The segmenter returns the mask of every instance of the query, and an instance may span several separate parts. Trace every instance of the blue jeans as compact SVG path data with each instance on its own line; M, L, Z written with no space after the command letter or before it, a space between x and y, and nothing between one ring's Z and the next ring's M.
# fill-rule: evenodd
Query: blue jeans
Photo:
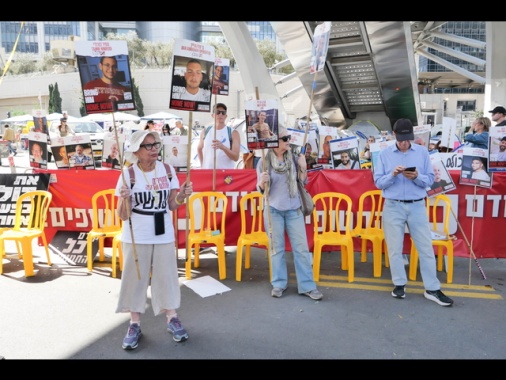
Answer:
M14 147L12 142L10 140L8 143L8 148L11 154L12 152L12 154L16 153L17 150Z
M271 261L272 277L271 282L272 286L284 289L287 288L288 278L287 265L285 255L285 230L288 236L292 250L298 289L298 293L305 293L317 288L313 278L312 266L313 258L311 252L309 252L307 239L305 229L304 217L300 209L285 211L279 211L274 208L269 206L269 212L264 212L264 220L270 240L271 248ZM269 213L271 223L269 225ZM269 226L272 227L269 233Z
M384 205L382 216L383 226L389 256L391 276L394 285L406 285L407 281L406 271L403 260L403 249L405 226L407 225L412 238L419 254L420 268L421 276L426 290L440 290L440 283L436 274L436 261L432 245L429 220L427 214L425 201L421 201L412 203L404 203L386 199Z

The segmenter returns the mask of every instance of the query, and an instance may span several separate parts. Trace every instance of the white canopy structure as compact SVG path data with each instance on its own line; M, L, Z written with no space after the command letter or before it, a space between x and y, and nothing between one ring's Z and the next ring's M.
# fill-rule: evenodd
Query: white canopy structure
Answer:
M81 118L80 120L89 120L97 122L111 122L116 121L114 122L123 121L139 121L141 117L130 114L122 112L117 112L113 113L100 113L90 114L86 116ZM114 120L112 119L114 114Z
M139 118L144 121L151 120L163 120L178 119L182 120L183 118L174 114L166 112L160 112L148 115Z

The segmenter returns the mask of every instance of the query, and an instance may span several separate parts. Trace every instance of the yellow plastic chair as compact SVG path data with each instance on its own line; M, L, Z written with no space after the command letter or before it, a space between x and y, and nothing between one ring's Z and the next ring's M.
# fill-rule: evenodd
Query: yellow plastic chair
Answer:
M219 280L226 279L225 242L225 227L226 213L228 202L228 198L221 192L208 191L206 192L193 193L189 198L187 206L187 213L189 209L190 224L189 228L187 244L187 249L194 248L194 267L199 268L199 252L201 244L211 245L215 245L217 249L219 273ZM186 278L191 280L191 256L186 261Z
M384 200L381 190L372 190L364 192L360 197L359 201L356 225L352 232L353 237L361 239L361 262L367 262L367 243L370 242L372 246L373 260L373 273L374 277L381 277L382 273L382 259L383 253L385 258L385 266L389 268L389 261L387 251L386 242L384 238L384 232L381 225Z
M118 234L113 238L112 247L112 277L115 278L117 277L117 257L119 260L119 265L120 271L123 271L123 258L122 243L120 238L122 234Z
M443 260L445 248L447 259L447 283L450 284L453 282L453 271L454 253L453 241L450 237L449 231L451 204L450 198L444 194L439 194L426 200L427 211L429 218L431 231L438 232L436 234L446 236L442 239L432 239L432 245L437 248L437 271L443 271ZM418 253L412 239L411 240L409 279L416 281L418 264Z
M89 271L93 271L93 240L98 238L99 248L99 261L102 262L105 260L104 247L105 239L110 238L114 239L117 235L121 234L122 222L116 211L117 209L118 198L115 194L115 189L105 189L95 193L92 198L92 229L88 232L87 239L87 267ZM112 270L115 276L115 266L113 265ZM114 258L115 252L112 253Z
M264 209L264 196L259 192L252 192L242 197L240 201L241 231L237 241L236 266L236 281L241 281L242 268L243 248L245 248L245 269L250 269L250 255L251 247L265 247L268 261L270 278L272 277L272 271L270 262L269 245L268 235L265 229L263 213Z
M0 234L0 259L5 258L5 241L10 240L15 241L18 252L18 257L23 260L23 263L26 277L34 276L34 270L32 244L34 238L41 238L46 252L47 260L48 265L52 265L46 237L44 230L49 206L52 200L52 195L49 191L43 190L33 190L20 195L16 202L16 210L15 223L12 228L4 228ZM3 263L0 263L0 274L3 274ZM26 211L30 213L26 217Z
M341 247L341 265L343 270L348 270L348 282L354 282L354 254L352 232L352 200L348 195L336 192L325 192L313 196L315 207L313 214L314 227L313 272L314 280L319 282L322 248L327 245ZM342 231L341 226L344 228Z

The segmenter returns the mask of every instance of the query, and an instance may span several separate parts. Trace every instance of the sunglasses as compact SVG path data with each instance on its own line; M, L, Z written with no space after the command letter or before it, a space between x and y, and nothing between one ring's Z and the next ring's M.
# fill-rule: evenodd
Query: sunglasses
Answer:
M217 113L215 114L220 115L221 114L222 115L226 115L226 111L221 111L219 110L215 112Z
M279 140L281 140L285 142L286 142L290 141L291 137L291 135L285 135L287 136L280 137Z
M155 143L141 144L140 147L144 147L147 150L152 150L153 148L158 149L160 148L161 144L160 142L157 142Z

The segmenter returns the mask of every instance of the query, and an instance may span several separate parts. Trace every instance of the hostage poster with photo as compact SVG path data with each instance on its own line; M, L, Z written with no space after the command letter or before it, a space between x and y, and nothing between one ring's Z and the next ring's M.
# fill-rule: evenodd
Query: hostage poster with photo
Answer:
M174 45L172 64L173 69L172 74L170 105L171 109L201 112L210 112L213 70L215 62L215 52L213 46L189 40L177 39Z
M164 136L162 141L163 145L163 162L167 163L173 166L177 172L187 171L188 149L188 140L187 136L173 135L169 136Z
M370 144L371 159L372 169L374 173L374 168L378 161L380 152L387 147L396 143L396 139L389 139L391 140L384 139Z
M506 126L497 126L489 129L489 151L488 172L506 172Z
M420 126L414 126L413 128L415 139L414 138L414 143L422 146L428 147L429 146L430 138L431 125L422 125Z
M351 169L355 170L357 169L361 169L359 158L358 144L358 140L356 136L332 140L330 142L330 148L332 159L332 163L333 169Z
M102 160L101 168L114 169L121 169L121 162L120 158L124 156L124 146L126 138L125 134L118 134L117 138L111 134L107 134L103 141Z
M470 185L488 188L492 188L492 181L493 173L487 173L488 149L477 148L464 146L462 149L462 165L459 183L463 185Z
M222 95L229 96L229 91L230 69L229 64L230 60L225 58L216 58L215 61L212 80L212 94L218 95Z
M90 135L71 135L64 138L68 160L69 160L69 167L78 170L95 170L95 161L94 161Z
M36 132L29 132L28 135L29 157L30 159L30 167L34 168L43 169L47 169L48 149L48 135L44 133Z
M318 161L317 159L318 164L321 164L324 169L333 169L331 161L332 158L330 148L330 141L333 140L338 139L340 135L337 127L325 126L321 125L319 128L319 142Z
M249 150L269 148L276 148L279 146L278 135L278 105L276 99L270 99L268 100L255 100L245 101L245 108L247 135L247 146Z
M426 189L429 197L448 192L449 191L454 190L456 186L445 165L439 152L435 151L430 153L430 158L434 173L434 181L432 185Z
M76 57L81 81L86 114L99 113L112 113L118 111L128 111L136 109L133 93L132 81L129 63L127 41L75 41L75 47Z
M316 27L314 32L311 58L310 67L310 73L313 74L320 71L323 71L325 65L328 47L329 43L329 39L331 27L331 22L323 22Z

